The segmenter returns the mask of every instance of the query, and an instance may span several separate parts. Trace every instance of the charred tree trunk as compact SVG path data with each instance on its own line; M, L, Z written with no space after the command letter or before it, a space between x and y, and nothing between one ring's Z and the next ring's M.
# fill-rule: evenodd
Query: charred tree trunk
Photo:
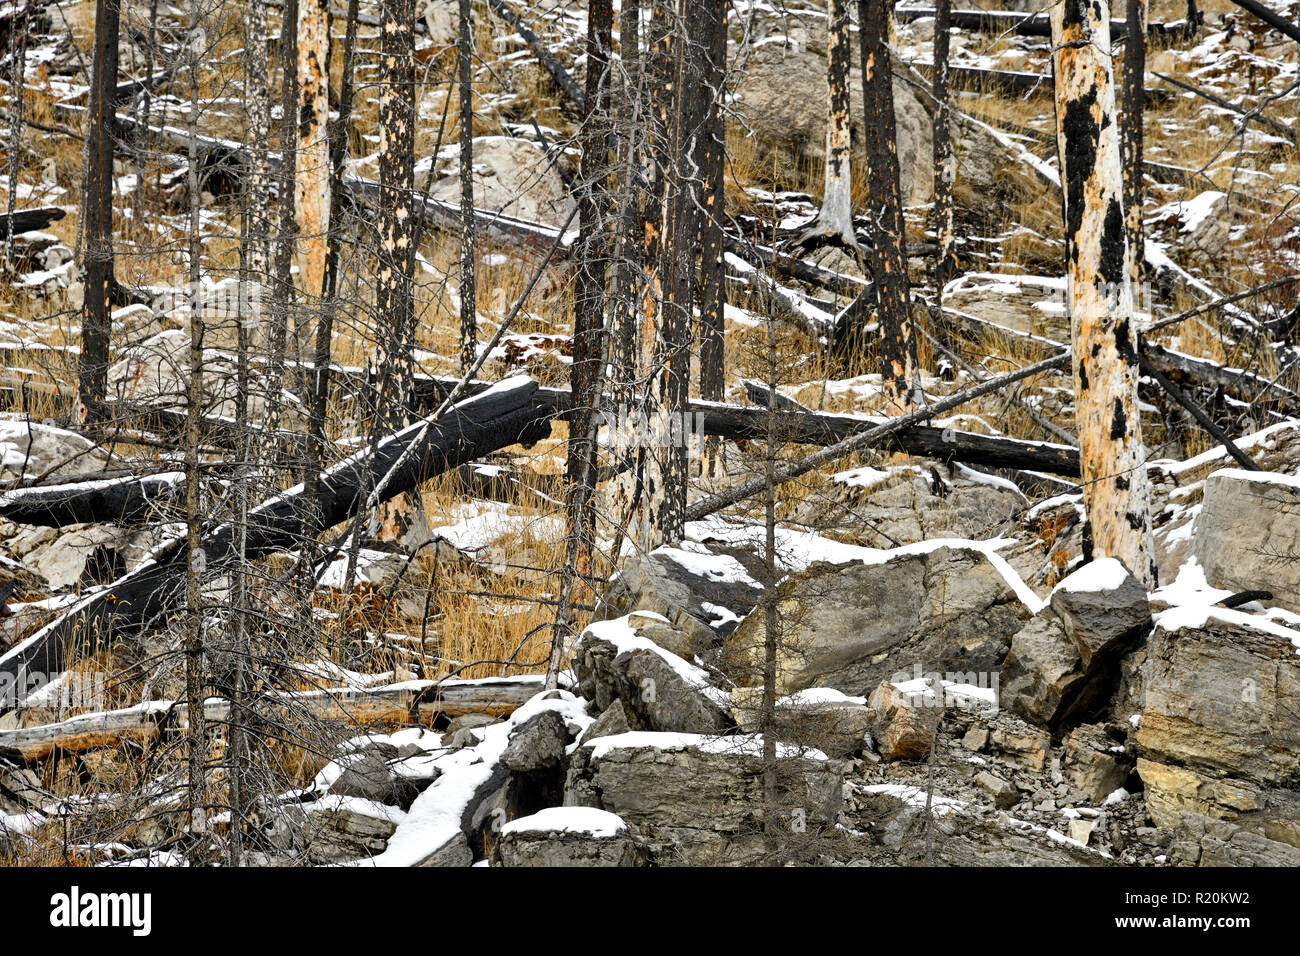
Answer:
M867 139L869 205L873 222L873 277L880 332L880 362L889 401L894 411L905 412L924 402L919 376L917 344L912 325L895 122L890 55L887 43L889 24L889 6L886 0L859 0L861 56L864 86Z
M330 0L298 0L296 67L298 87L298 143L295 181L301 291L311 303L318 301L323 289L329 210L329 104ZM310 353L310 334L312 327L307 318L313 312L305 310L295 332L295 353L302 359Z
M1132 319L1133 303L1121 184L1122 177L1109 37L1108 6L1081 0L1067 0L1052 10L1056 110L1067 249L1068 303L1071 317L1076 411L1085 502L1095 555L1119 558L1148 587L1154 586L1156 574L1137 389L1139 370Z
M949 47L951 20L951 0L937 0L934 33L933 97L935 102L933 119L934 187L934 227L938 246L935 261L935 277L936 295L941 306L944 287L956 273L953 194L956 167L950 128Z
M86 264L82 316L82 348L79 359L78 393L80 421L93 421L100 417L99 409L106 396L110 330L110 291L114 281L114 266L112 245L114 128L120 13L120 0L96 0L95 43L87 136L87 160L83 204Z
M570 539L572 574L584 580L590 576L595 518L591 484L597 468L594 405L601 392L604 348L606 266L608 258L608 231L609 199L607 189L609 130L608 120L610 59L613 17L612 0L593 0L589 3L581 177L578 200L580 254L575 279L573 354L571 385L575 416L571 421L567 468L569 484Z
M475 227L472 168L473 146L473 119L472 62L473 46L471 0L459 0L458 74L460 105L460 149L459 153L461 200L460 309L460 358L462 370L470 368L475 361L477 340L475 274Z
M836 242L853 252L858 250L852 211L850 66L851 62L851 21L849 0L830 0L827 46L828 115L824 182L822 202L817 218L798 238L796 245L806 247L818 240Z
M1145 55L1147 0L1126 0L1127 23L1133 27L1126 32L1124 43L1123 93L1120 138L1123 192L1133 294L1139 298L1141 287L1141 268L1145 258L1143 219L1144 186L1142 170Z
M395 428L404 424L410 401L414 370L413 357L415 322L413 265L415 216L413 211L416 101L416 81L413 34L415 15L415 0L385 0L382 29L382 88L379 107L380 146L379 265L376 281L376 310L389 334L381 339L385 363L389 366L392 391L379 410Z
M706 116L699 144L703 205L701 234L700 317L700 396L707 400L722 400L725 386L725 351L724 347L726 294L725 241L725 130L722 108L726 68L727 36L727 0L709 0L704 6L702 46L705 59ZM712 474L719 445L715 440L705 449L703 464L706 473Z

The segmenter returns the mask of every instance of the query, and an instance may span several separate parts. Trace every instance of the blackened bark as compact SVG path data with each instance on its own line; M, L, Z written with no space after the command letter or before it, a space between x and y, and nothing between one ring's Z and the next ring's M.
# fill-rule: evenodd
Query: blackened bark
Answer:
M724 168L725 132L721 103L724 92L727 41L726 28L727 0L706 0L702 22L704 54L706 59L703 81L707 101L699 152L703 207L701 234L700 301L700 396L708 400L721 400L725 385L724 317L726 300Z
M923 402L918 369L917 345L912 326L893 99L890 55L887 44L889 9L886 0L859 0L861 55L865 95L868 168L868 206L874 226L872 264L880 333L880 364L892 410L904 412Z
M1127 23L1136 26L1125 34L1120 142L1126 229L1131 258L1131 276L1135 298L1141 294L1141 268L1145 258L1143 220L1144 185L1142 168L1145 54L1145 27L1147 16L1147 0L1126 0Z
M112 225L114 130L120 13L120 0L96 0L95 44L87 136L87 162L83 204L86 261L82 324L82 348L79 360L79 419L93 422L100 417L99 410L106 396L110 329L110 290L114 280Z
M951 0L936 0L936 10L934 39L933 94L935 102L933 122L934 184L934 226L937 244L935 267L936 293L941 304L944 288L956 272L953 192L955 176L955 166L950 125L949 48L951 12Z
M470 0L459 0L458 76L460 103L460 174L461 196L460 307L460 359L462 369L468 369L475 362L477 341L475 275L475 228L472 168L473 155L472 16Z

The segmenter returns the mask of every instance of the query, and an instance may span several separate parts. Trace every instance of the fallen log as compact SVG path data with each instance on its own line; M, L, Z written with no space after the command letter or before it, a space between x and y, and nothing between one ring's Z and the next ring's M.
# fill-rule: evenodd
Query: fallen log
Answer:
M1250 13L1260 20L1279 32L1293 40L1300 42L1300 26L1290 22L1257 0L1230 0L1237 6Z
M578 113L586 114L585 93L556 59L547 46L533 30L501 0L488 0L492 10L505 21L523 40L554 80L559 88Z
M1000 70L962 66L949 66L949 74L953 89L987 92L993 91L1008 94L1024 94L1032 92L1050 93L1055 85L1052 75L1025 71ZM1172 98L1171 92L1163 87L1146 87L1145 96L1150 102L1165 102ZM932 64L918 61L905 61L907 65L920 72L928 79L932 74Z
M1243 453L1228 434L1216 424L1206 411L1193 401L1179 388L1156 368L1148 357L1139 354L1138 359L1141 372L1149 377L1193 417L1203 429L1220 443L1227 453L1245 469L1249 471L1263 471L1261 467Z
M75 482L17 488L0 494L0 516L14 523L50 527L58 527L87 522L129 523L146 514L159 503L170 498L183 482L184 475L180 471L144 476L130 475Z
M1220 388L1232 397L1249 404L1260 402L1272 402L1291 415L1300 417L1300 395L1287 388L1244 369L1234 369L1212 361L1187 355L1144 341L1140 347L1142 356L1148 360L1152 367L1175 382L1195 385L1211 389Z
M22 233L46 229L52 222L63 219L66 215L66 210L56 206L47 206L14 211L14 215L0 214L0 236L9 235L10 228L15 236Z
M367 476L386 477L379 494L369 493L382 502L412 489L428 478L512 444L532 444L549 434L549 424L531 401L538 385L520 376L501 383L452 407L439 421L424 419L381 441L374 450L366 448L322 473L319 485L318 507L321 527L331 527L354 515L367 499ZM48 675L60 673L70 653L101 646L117 636L138 630L156 617L175 609L182 599L187 552L183 535L161 544L136 569L112 583L89 594L43 628L0 658L0 674L17 675L20 670ZM304 485L300 484L265 501L249 512L245 550L250 559L295 546L307 520ZM202 536L203 565L213 574L230 561L235 553L235 529L228 522Z
M950 15L952 27L959 30L999 35L1012 34L1021 36L1051 38L1050 15L1045 11L1029 13L991 10L951 10ZM1195 35L1199 26L1199 20L1182 19L1161 23L1147 23L1147 36L1154 39L1183 38ZM910 22L935 17L934 7L897 7L894 12L899 22ZM1110 33L1112 41L1121 39L1127 34L1127 23L1123 18L1110 20Z
M476 712L503 718L516 710L543 689L543 678L537 674L509 678L420 680L369 688L331 688L323 690L261 694L247 705L268 721L282 715L305 716L317 721L334 721L359 726L430 724L440 717L452 718ZM77 716L52 724L13 730L0 730L0 756L30 762L58 754L121 746L127 742L149 745L169 731L184 731L189 725L189 705L172 701L151 701L131 707ZM232 709L231 701L223 698L208 698L203 705L205 724L228 722Z
M984 435L947 428L912 425L888 433L889 439L879 444L910 454L976 465L1038 471L1070 477L1079 477L1078 451L1071 446ZM832 444L896 420L878 416L794 411L785 410L776 414L777 435L782 443L822 445ZM729 439L760 439L767 436L768 416L767 409L694 399L689 403L690 430ZM568 389L538 388L532 399L540 414L565 419L571 410L571 393ZM420 408L435 405L459 379L434 376L416 376L415 401ZM598 413L610 427L619 427L618 409L606 398L597 402ZM490 386L487 382L470 382L465 390L470 393ZM1049 360L1065 367L1067 357L1063 355Z

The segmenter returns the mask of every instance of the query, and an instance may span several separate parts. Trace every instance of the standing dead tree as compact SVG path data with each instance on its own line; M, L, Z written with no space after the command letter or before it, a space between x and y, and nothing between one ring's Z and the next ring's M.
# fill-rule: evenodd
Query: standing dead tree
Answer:
M474 364L477 338L475 272L476 225L474 211L472 164L473 160L473 71L472 66L473 44L471 0L459 0L458 68L460 141L459 160L461 195L461 242L459 292L460 300L460 359L462 371Z
M329 0L298 0L296 63L298 90L298 148L296 153L295 192L301 278L301 291L311 304L321 297L325 267L326 237L328 231L330 171L329 166L329 95L330 17ZM309 311L304 311L294 333L295 352L300 358L310 354L310 333L313 327L308 321Z
M949 79L951 0L937 0L933 44L933 88L934 224L937 246L935 258L935 283L937 299L941 306L944 288L956 272L953 193L956 167L952 141Z
M880 361L888 401L895 410L908 411L924 402L920 379L916 336L913 331L908 277L892 84L891 58L888 46L889 7L885 0L859 0L861 57L865 103L868 174L868 204L873 225L872 273L880 330Z
M1142 168L1145 55L1147 0L1126 0L1127 23L1138 26L1135 30L1126 32L1124 40L1122 113L1120 124L1120 140L1124 206L1126 214L1126 229L1130 252L1131 276L1135 296L1141 288L1141 267L1145 258L1143 220L1144 185Z
M114 277L113 242L114 127L120 15L120 0L96 0L95 41L87 134L87 160L83 199L83 220L85 236L85 276L82 315L82 348L79 360L78 388L80 421L92 421L100 417L98 410L106 396L110 330L109 306Z
M1122 192L1122 179L1107 7L1084 0L1066 0L1052 12L1056 114L1067 248L1068 305L1071 318L1075 397L1085 503L1095 555L1118 558L1150 588L1156 579L1147 479L1137 390L1139 371L1133 319L1133 298Z
M699 388L701 397L708 400L722 400L725 386L724 322L726 299L724 165L726 146L722 108L727 58L727 0L710 0L702 5L700 50L705 59L702 81L706 88L705 116L697 145L699 156L697 162L703 181L703 208L701 212L699 306L700 317ZM702 462L706 473L711 474L716 465L719 448L717 441L707 443Z
M821 206L816 219L798 235L794 246L806 248L819 241L839 243L856 255L858 246L853 219L851 191L851 87L849 82L851 59L851 18L848 0L830 0L827 28L828 63L827 68L828 96L828 115L824 182Z

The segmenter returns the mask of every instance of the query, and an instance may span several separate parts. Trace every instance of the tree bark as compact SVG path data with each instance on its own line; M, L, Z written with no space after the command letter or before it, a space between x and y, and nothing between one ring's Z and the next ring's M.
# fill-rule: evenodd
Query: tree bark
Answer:
M296 65L298 88L298 147L296 155L295 187L301 291L312 304L322 295L328 227L330 174L329 161L329 95L330 17L329 0L298 0ZM311 333L315 326L306 318L312 311L303 311L294 336L295 355L305 358L311 351Z
M248 26L245 47L245 99L248 121L248 171L245 183L246 197L246 269L252 284L247 297L249 312L243 317L246 327L254 331L250 337L255 347L265 348L268 330L264 324L262 310L264 291L270 276L270 237L271 227L269 145L271 126L267 9L263 0L250 0L248 7Z
M868 201L873 221L873 272L880 331L880 361L888 402L895 411L905 412L925 401L921 390L916 339L912 326L902 203L900 185L888 34L889 6L885 0L859 0L861 54L866 112L868 168Z
M851 88L849 80L851 61L851 21L849 0L830 0L827 28L828 63L827 68L828 96L828 116L822 204L815 221L800 234L796 245L807 246L817 239L838 242L851 251L857 251L858 247L852 212L851 135Z
M114 275L112 232L113 225L114 141L120 12L120 0L96 0L95 41L87 134L87 158L83 205L85 240L85 277L82 316L82 347L79 359L78 389L79 399L78 418L84 422L97 420L100 416L99 408L106 396L110 330L109 304Z
M700 141L700 169L704 209L701 232L699 389L701 397L708 400L722 400L725 386L725 307L726 303L725 230L725 130L722 107L726 69L727 37L727 0L707 0L703 22L706 68L703 82L706 87L706 116ZM714 442L705 452L703 464L706 473L712 473L718 450Z
M934 187L934 226L938 248L935 260L935 284L938 301L941 306L944 288L956 273L953 193L956 168L951 135L949 77L951 10L951 0L937 0L934 33L933 93L935 104L933 119Z
M1143 217L1144 184L1142 167L1145 57L1145 27L1147 16L1147 0L1126 0L1127 23L1137 25L1126 33L1124 42L1123 101L1120 129L1120 143L1126 230L1130 254L1130 274L1135 299L1141 299L1141 268L1145 259Z
M1113 75L1109 46L1109 11L1106 5L1079 0L1067 0L1052 11L1056 109L1067 250L1068 305L1071 317L1075 399L1085 503L1095 555L1115 557L1150 588L1156 581L1148 486L1137 392L1138 372L1129 253L1126 237Z
M461 198L460 304L460 358L462 371L472 366L476 357L477 332L476 323L475 257L475 227L472 164L473 159L472 16L470 0L459 0L459 20L458 63L460 107L460 150L459 154Z

